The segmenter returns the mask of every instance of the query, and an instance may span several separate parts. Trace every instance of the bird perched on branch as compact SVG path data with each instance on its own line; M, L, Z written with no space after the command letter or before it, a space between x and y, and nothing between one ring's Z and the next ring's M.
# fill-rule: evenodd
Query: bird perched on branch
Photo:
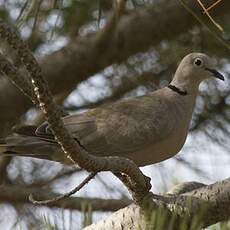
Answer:
M98 156L120 156L128 158L132 160L139 166L143 166L153 164L167 159L178 153L185 143L198 91L199 84L205 79L213 77L224 80L223 76L213 68L212 60L207 55L200 53L192 53L183 58L177 69L172 81L168 86L140 97L132 97L110 104L105 105L95 109L91 109L81 114L71 115L63 117L63 121L66 127L73 135L76 141L89 153ZM17 130L17 132L5 138L0 144L0 154L3 156L26 156L57 161L66 164L73 163L66 158L60 147L55 140L48 123L44 122L40 127L28 126L23 127Z

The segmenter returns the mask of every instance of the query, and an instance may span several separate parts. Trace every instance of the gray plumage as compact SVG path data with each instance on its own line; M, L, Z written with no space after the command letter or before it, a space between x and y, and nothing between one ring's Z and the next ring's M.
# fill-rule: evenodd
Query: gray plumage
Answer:
M198 90L199 83L205 79L214 76L223 80L223 76L216 71L212 69L212 61L207 55L199 53L193 53L186 56L179 65L171 84L182 93L167 87L161 89L140 97L133 97L92 109L80 114L63 117L64 124L72 133L75 139L91 154L99 156L122 156L132 159L137 165L142 166L159 162L174 156L182 147L186 139ZM47 123L45 123L37 129L33 127L29 127L18 130L18 134L9 135L0 146L0 153L4 155L21 155L53 160L68 164L69 161L53 138L52 133Z

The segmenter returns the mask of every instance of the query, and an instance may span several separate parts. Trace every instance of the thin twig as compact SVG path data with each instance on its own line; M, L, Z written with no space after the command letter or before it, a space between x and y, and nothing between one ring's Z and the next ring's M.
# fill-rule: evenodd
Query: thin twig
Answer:
M16 19L16 22L18 22L25 10L27 6L29 1L28 0L26 1L25 2L22 7L18 16Z
M53 203L64 199L69 197L77 192L83 187L92 179L94 178L97 173L98 172L93 172L91 173L76 187L70 191L64 194L51 199L45 200L43 200L39 201L34 199L33 194L30 194L29 197L29 201L36 205L45 205Z
M32 39L34 35L35 37L35 32L37 25L38 18L42 2L44 1L42 0L40 0L37 4L37 5L34 18L33 27L32 25L31 39Z
M223 32L223 29L211 16L201 1L202 0L197 0L197 1L204 11L205 13L214 25L222 32Z
M217 40L223 45L230 50L230 45L229 45L218 35L211 29L209 27L206 23L204 23L202 19L193 12L194 11L190 9L187 5L184 0L179 0L180 2L187 11L202 25L211 33L213 37Z
M61 11L62 13L61 8L63 7L63 3L64 2L60 1L60 4L56 4L55 7L56 5L56 10L58 10L57 13L54 25L51 31L50 38L49 36L49 41L51 41L55 33L55 28L56 30L60 17L61 19Z
M28 18L34 9L36 4L36 0L32 0L32 1L27 0L28 4L27 3L23 10L20 14L20 17L17 18L16 23L16 27L19 28L23 25L23 24Z
M223 0L217 0L217 1L208 7L206 8L206 12L207 11L209 11L219 3ZM202 13L205 13L205 10L204 12Z

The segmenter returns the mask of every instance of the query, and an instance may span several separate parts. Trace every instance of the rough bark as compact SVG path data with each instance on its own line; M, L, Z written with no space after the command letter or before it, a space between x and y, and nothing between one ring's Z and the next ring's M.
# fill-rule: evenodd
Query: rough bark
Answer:
M171 215L175 214L182 219L187 218L187 227L192 224L192 220L197 216L199 220L200 227L206 227L221 221L227 221L230 217L230 178L210 185L199 186L199 188L186 193L170 195L158 196L156 195L152 200L154 204L151 211L157 210L159 207L163 207L166 211L170 210ZM146 220L146 216L143 215L143 210L138 205L132 204L116 212L107 218L89 226L85 228L85 230L108 229L120 230L137 229L145 229ZM170 218L166 218L164 222L170 221ZM178 229L178 226L174 229Z

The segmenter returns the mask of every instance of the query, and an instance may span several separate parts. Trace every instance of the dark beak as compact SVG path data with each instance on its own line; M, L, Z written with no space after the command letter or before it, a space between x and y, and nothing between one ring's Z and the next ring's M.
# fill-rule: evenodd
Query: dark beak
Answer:
M206 70L212 73L214 77L224 81L224 76L214 69L205 68Z

